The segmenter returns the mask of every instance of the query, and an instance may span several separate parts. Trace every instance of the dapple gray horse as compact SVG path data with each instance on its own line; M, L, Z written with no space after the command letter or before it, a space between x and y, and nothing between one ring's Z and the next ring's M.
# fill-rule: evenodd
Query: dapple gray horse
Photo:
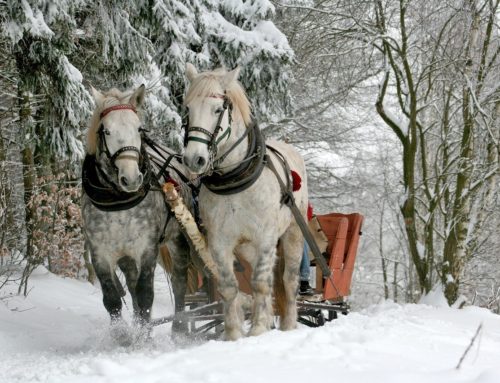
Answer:
M123 289L115 274L116 266L120 268L125 276L127 286L132 298L135 320L138 325L148 327L154 295L153 286L154 274L161 239L166 244L173 259L173 271L172 280L176 311L183 311L187 269L190 258L190 248L175 218L169 219L167 224L168 212L161 191L151 189L155 182L143 140L141 121L137 113L144 99L145 89L143 85L132 92L123 92L113 89L103 93L92 88L96 106L87 137L87 154L83 171L84 191L82 201L82 212L84 233L91 253L93 266L102 287L103 303L111 318L112 328L117 336L127 335L121 317ZM191 194L183 184L180 193L189 204ZM174 322L173 330L184 330L183 323ZM175 171L169 174L178 184L182 184ZM174 157L171 162L181 166Z

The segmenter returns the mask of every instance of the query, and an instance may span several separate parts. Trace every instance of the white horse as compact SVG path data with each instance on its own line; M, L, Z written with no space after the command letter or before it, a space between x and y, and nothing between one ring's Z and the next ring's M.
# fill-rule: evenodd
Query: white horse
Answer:
M250 335L258 335L270 329L273 321L273 304L272 299L273 277L278 241L284 253L284 271L275 283L283 283L285 302L280 304L284 309L281 314L280 329L285 330L295 329L297 316L296 299L300 263L303 247L303 237L289 207L283 204L283 192L277 177L281 178L284 184L291 185L293 178L280 159L284 158L295 175L294 184L303 183L292 193L301 213L305 218L308 198L305 167L303 159L293 147L283 142L271 141L264 143L258 127L251 121L250 104L238 80L239 68L229 72L222 69L211 72L198 73L194 65L188 64L186 70L190 85L184 102L189 110L185 141L184 163L194 175L202 176L202 185L199 196L200 215L207 234L207 241L218 270L218 290L224 302L225 326L225 339L233 340L243 336L242 325L244 317L241 306L242 301L233 267L235 255L243 257L252 267L253 302ZM280 307L279 296L275 294L276 305ZM274 165L275 172L268 165L269 161Z

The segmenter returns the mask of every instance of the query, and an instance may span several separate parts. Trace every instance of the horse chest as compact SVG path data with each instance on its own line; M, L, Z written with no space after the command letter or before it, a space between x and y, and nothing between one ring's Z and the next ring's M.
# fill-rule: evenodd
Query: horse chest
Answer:
M155 206L148 197L144 201L136 207L127 210L112 212L105 212L97 209L85 196L82 207L82 214L87 240L95 251L112 256L128 255L132 256L143 253L153 243L157 243L161 227L161 220L166 216L163 205Z

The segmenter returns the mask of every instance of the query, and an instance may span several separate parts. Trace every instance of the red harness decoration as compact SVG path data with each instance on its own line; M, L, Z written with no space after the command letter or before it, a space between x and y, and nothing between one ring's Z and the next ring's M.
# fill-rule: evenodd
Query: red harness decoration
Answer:
M314 213L313 215L313 208L311 203L309 202L308 201L307 214L308 221L311 221L313 217Z
M179 191L179 183L174 180L173 178L169 177L165 180L165 183L172 183L177 191L178 189Z
M293 186L292 188L293 192L300 190L301 186L301 178L299 174L293 170L291 170L292 182Z
M113 106L112 106L105 109L101 112L100 117L101 119L105 117L108 114L113 111L120 110L131 110L135 113L137 113L136 109L133 105L127 104L121 104Z

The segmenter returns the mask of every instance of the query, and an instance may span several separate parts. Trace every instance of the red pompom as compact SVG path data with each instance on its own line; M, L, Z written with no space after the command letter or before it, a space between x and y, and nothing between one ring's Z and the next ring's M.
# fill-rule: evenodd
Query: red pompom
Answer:
M291 170L292 179L293 185L293 192L300 190L301 186L301 178L299 174L293 170Z
M178 182L176 182L173 178L169 177L165 180L167 181L165 182L172 183L177 190L179 189L179 185Z

